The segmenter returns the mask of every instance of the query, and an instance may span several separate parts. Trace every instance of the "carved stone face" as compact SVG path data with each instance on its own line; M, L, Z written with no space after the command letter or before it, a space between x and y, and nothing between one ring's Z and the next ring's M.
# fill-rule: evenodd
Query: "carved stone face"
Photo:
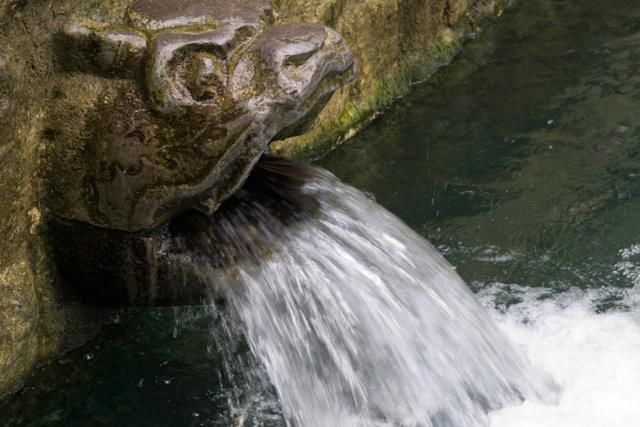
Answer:
M48 199L51 211L58 216L104 227L130 231L153 228L183 210L195 209L209 213L240 186L259 157L274 138L294 134L315 117L335 90L356 77L357 69L353 56L337 33L326 27L313 24L275 24L268 2L259 0L137 0L117 2L124 12L122 16L101 16L98 11L78 9L54 37L55 56L60 70L68 75L56 89L60 94L49 106L47 134L56 146L52 151L51 188Z

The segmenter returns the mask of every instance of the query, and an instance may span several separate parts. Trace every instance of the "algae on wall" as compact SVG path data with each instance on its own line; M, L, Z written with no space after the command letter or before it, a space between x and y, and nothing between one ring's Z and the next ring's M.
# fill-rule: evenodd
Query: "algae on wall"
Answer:
M355 83L338 91L322 113L310 132L302 136L274 142L271 146L275 153L295 158L314 158L327 151L338 141L347 138L355 132L378 112L409 91L412 84L425 79L439 67L449 62L459 50L464 40L473 35L487 18L501 14L506 1L501 0L274 0L281 20L290 21L319 22L334 27L346 40L360 62L361 75Z
M2 44L0 70L0 124L0 167L2 171L0 182L0 192L3 196L0 208L0 308L0 396L16 386L16 381L27 372L37 358L47 352L48 343L45 334L39 333L43 315L39 301L49 301L51 296L47 294L51 287L40 287L37 266L41 253L31 250L39 245L33 243L38 239L40 215L35 196L38 138L36 125L40 112L33 108L28 100L19 99L27 86L32 84L29 60L15 52L21 44L5 43L8 34L20 39L24 30L16 27L17 22L11 18L12 13L19 13L17 5L8 4L0 14L0 27ZM25 76L25 79L14 79L16 75Z
M85 308L68 301L55 282L55 276L48 256L43 211L40 202L42 155L48 141L43 137L45 110L49 97L53 96L50 85L43 83L52 77L52 63L48 57L52 15L49 2L7 1L0 3L0 171L0 193L2 197L0 206L0 398L16 389L37 361L58 353L72 341L85 339L84 329L95 329L98 318L93 312L88 316Z

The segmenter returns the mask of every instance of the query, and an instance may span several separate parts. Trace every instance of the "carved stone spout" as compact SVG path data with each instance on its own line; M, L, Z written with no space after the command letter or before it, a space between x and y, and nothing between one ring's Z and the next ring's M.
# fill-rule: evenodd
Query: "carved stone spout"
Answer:
M83 91L83 97L61 96L51 105L49 134L56 147L49 152L52 159L52 183L48 196L50 211L58 217L111 229L134 231L153 229L185 210L193 209L210 214L243 183L255 163L273 139L298 133L315 117L335 90L356 77L357 69L353 56L338 33L329 28L314 24L276 24L269 4L261 0L137 0L126 5L123 16L101 16L79 8L55 37L58 64L68 75L60 94Z
M63 281L86 303L109 306L200 303L207 293L204 284L193 278L175 277L173 265L176 257L163 251L163 239L173 230L183 230L170 220L193 211L209 217L242 186L272 140L301 133L315 119L335 90L353 80L359 72L354 57L339 34L322 24L278 23L269 3L263 0L117 0L101 6L79 1L60 24L52 39L56 68L55 93L46 111L45 184L46 221L55 263Z

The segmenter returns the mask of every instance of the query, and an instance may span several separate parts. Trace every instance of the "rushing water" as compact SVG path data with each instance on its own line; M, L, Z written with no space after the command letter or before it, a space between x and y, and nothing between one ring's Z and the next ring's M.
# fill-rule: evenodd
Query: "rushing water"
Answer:
M582 0L578 2L551 0L525 0L472 42L453 64L381 117L352 142L341 147L319 163L348 183L367 192L439 249L473 290L508 339L533 364L534 372L549 374L560 387L556 402L532 398L488 413L491 427L628 427L640 420L640 197L638 143L640 136L640 6L636 0ZM93 342L38 370L26 389L0 410L0 425L65 426L109 425L230 426L246 420L245 425L283 426L283 415L277 397L281 386L276 378L270 386L268 349L257 332L270 325L256 325L245 342L232 306L209 311L201 309L149 310L126 314ZM239 305L259 303L260 292L278 292L276 287L234 294ZM251 356L249 345L266 357L266 370ZM473 412L481 399L468 398ZM256 278L259 271L248 269L247 277Z
M235 196L233 209L224 209L201 233L210 237L210 244L199 244L206 256L199 260L208 280L228 291L229 299L242 320L249 344L275 386L288 426L471 426L486 425L486 411L518 403L523 398L537 399L541 393L552 399L554 389L545 387L539 373L529 372L527 365L498 332L490 318L452 268L432 246L388 212L354 188L344 185L326 170L299 166L275 158L263 161L240 194ZM222 277L216 274L222 250L224 260L234 260ZM214 260L208 277L206 254ZM273 192L273 197L264 197L265 191Z

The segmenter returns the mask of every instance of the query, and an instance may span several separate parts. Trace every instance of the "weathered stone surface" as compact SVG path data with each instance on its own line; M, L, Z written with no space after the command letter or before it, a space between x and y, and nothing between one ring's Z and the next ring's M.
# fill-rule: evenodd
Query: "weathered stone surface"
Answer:
M103 227L128 231L153 229L181 211L194 208L211 214L243 182L254 163L276 134L293 133L315 116L335 90L354 78L356 67L353 56L337 33L319 24L281 24L272 26L271 8L263 1L191 1L182 2L141 0L133 3L121 19L88 19L84 16L72 17L55 38L58 64L69 73L59 84L88 88L83 106L72 96L52 100L47 112L48 131L56 145L49 151L52 179L65 182L63 186L48 186L47 205L54 215Z
M231 25L237 28L245 26L254 26L263 19L272 20L272 6L267 0L234 1L224 0L186 0L182 1L150 0L138 0L133 2L126 12L130 21L134 26L148 30L156 30L192 26L201 26L213 27L221 25Z
M163 269L154 274L154 260L159 258L149 237L171 218L189 210L211 213L240 186L273 137L299 134L316 116L334 91L357 76L357 67L353 56L338 33L320 24L277 23L270 4L262 0L107 0L96 3L80 0L38 1L5 1L0 8L0 186L5 202L0 205L0 338L0 396L15 387L34 362L86 337L104 311L84 308L78 301L100 305L171 303L192 302L184 299L179 288L163 287ZM107 285L103 289L90 287L98 280Z

